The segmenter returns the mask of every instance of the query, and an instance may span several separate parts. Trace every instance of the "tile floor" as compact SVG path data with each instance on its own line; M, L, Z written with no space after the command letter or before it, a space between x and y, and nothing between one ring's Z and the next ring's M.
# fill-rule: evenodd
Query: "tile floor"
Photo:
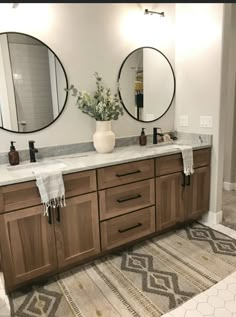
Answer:
M0 316L3 317L3 316L6 317L11 316L10 313L10 308L8 298L5 293L4 286L3 277L1 271L0 274Z
M163 317L236 317L236 271L230 275L213 286L185 303L177 308L162 316ZM8 298L5 294L4 289L3 282L3 278L0 272L0 317L10 317L10 310ZM212 225L204 223L212 228L221 232L236 239L236 231L222 225L223 224ZM226 193L224 196L226 204L230 202L230 193ZM57 316L60 317L66 317L64 316ZM236 192L232 194L236 194ZM236 209L236 203L235 206Z

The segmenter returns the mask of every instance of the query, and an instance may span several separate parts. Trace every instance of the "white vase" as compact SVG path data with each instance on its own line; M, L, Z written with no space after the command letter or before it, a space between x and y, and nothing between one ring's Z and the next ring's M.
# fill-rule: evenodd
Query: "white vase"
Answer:
M111 121L96 121L96 131L93 136L93 143L95 148L98 153L108 153L112 152L115 146L115 135L111 129Z

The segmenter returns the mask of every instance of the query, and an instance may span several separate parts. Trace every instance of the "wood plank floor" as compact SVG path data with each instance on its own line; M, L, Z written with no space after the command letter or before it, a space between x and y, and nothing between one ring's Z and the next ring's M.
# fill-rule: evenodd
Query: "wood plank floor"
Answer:
M222 201L223 219L222 224L232 229L236 230L236 191L226 191L224 190L223 192Z

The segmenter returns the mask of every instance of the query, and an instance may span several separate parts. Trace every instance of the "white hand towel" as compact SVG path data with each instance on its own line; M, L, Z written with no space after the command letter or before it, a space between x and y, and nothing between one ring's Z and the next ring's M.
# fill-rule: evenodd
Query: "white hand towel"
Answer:
M61 207L65 207L66 206L65 199L65 191L63 178L61 170L53 170L45 171L35 170L34 173L36 177L36 184L39 190L39 191L41 198L41 202L43 203L44 207L44 215L48 215L48 208L50 207L55 208L59 206Z
M187 176L194 173L193 164L193 151L191 146L186 146L182 145L184 146L179 146L180 151L181 150L183 161L184 170L184 174Z

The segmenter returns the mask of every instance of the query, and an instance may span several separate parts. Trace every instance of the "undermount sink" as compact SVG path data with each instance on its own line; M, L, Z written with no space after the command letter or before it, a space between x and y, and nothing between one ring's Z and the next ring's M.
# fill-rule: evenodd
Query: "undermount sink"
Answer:
M54 169L58 168L59 169L66 167L67 165L57 160L44 160L46 161L41 161L30 163L32 162L25 162L15 166L7 166L7 170L10 171L20 171L32 169L33 170L43 168L41 167L45 168L49 167Z
M19 165L11 166L12 165L7 166L7 170L10 171L14 171L33 170L37 170L43 168L47 168L55 170L56 169L62 169L68 166L67 165L66 163L70 164L70 161L74 161L77 159L89 156L86 154L82 154L76 153L78 154L74 154L61 156L57 159L42 159L32 163L28 161L20 163Z

